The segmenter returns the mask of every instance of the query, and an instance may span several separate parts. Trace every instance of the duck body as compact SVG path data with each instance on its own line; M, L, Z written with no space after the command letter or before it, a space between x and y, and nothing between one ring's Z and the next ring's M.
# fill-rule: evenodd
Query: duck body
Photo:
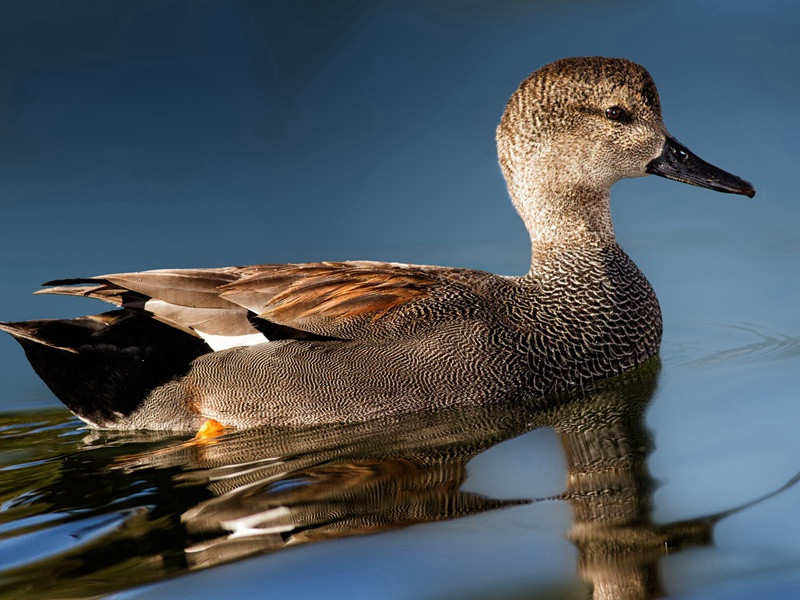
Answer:
M479 271L373 264L378 269L394 269L430 280L429 295L408 302L373 322L371 316L354 323L315 327L317 334L333 338L308 340L284 339L205 354L195 359L187 375L152 391L141 408L129 417L139 427L153 427L152 414L167 415L177 406L193 408L175 413L164 426L169 429L194 429L207 418L240 428L261 422L297 424L340 422L456 404L484 404L532 394L545 396L624 371L658 353L662 323L656 296L646 279L618 247L587 257L586 270L569 270L569 277L561 278L563 262L544 263L541 276L505 277ZM371 263L352 263L362 270Z
M196 430L209 419L234 428L268 423L294 425L350 421L460 404L481 404L537 395L543 398L629 369L658 353L662 333L661 314L656 295L645 277L617 243L610 218L609 188L618 179L652 173L723 191L753 196L751 185L696 158L665 132L654 84L643 68L623 59L581 58L560 60L533 73L511 97L497 133L500 161L514 204L531 234L531 268L526 276L510 277L466 269L371 262L321 263L149 271L51 282L44 292L96 297L118 305L118 311L66 321L35 321L0 325L20 341L35 369L71 410L92 426L121 429Z

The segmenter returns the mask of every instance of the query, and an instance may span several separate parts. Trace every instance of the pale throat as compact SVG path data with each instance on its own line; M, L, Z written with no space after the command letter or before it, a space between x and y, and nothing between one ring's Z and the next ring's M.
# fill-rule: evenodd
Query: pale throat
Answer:
M617 244L610 212L610 190L605 186L589 186L583 183L570 184L560 181L555 186L546 181L527 181L524 185L509 186L512 200L529 233L534 255L568 248L606 247Z

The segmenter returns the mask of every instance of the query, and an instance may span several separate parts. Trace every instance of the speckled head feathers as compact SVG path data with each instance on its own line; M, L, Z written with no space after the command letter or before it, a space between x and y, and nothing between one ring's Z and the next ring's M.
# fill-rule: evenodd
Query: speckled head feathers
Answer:
M568 231L579 234L587 229L602 230L602 237L613 236L606 201L611 185L622 178L646 175L646 165L660 153L667 135L661 117L659 97L653 80L644 68L628 60L598 57L565 58L542 67L525 80L509 100L497 131L498 155L514 203L534 238L544 230ZM556 226L554 221L562 216L571 219L568 227ZM577 205L582 204L581 215L565 213Z
M665 139L658 93L650 74L641 66L628 60L597 57L565 58L542 67L527 78L509 100L497 132L500 160L507 177L520 173L519 157L538 158L532 154L556 152L560 163L574 174L582 171L586 180L609 186L619 178L643 175L646 163L655 156ZM608 109L620 109L619 120L609 118Z
M646 69L628 59L597 57L578 57L562 59L544 66L530 75L520 86L517 94L532 94L533 104L547 105L552 111L569 106L591 108L599 102L608 101L619 101L642 118L655 117L660 118L660 101L654 81ZM509 103L509 109L513 109L513 104Z

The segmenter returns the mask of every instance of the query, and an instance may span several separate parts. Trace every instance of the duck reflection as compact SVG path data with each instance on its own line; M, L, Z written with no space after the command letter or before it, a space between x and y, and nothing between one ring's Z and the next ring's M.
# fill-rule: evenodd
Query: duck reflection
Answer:
M609 382L583 402L571 402L549 413L549 424L558 434L567 459L567 482L563 497L572 507L573 523L567 536L578 549L580 576L592 586L594 599L642 599L662 597L665 593L660 584L658 562L666 554L675 552L687 545L705 545L710 543L713 527L719 516L663 525L651 521L652 499L655 483L648 470L647 459L653 448L652 439L644 424L644 412L653 393L657 367L651 366Z
M32 496L9 502L10 510L33 514L36 506L46 506L48 514L62 515L55 523L80 541L72 547L21 567L1 570L0 592L31 588L60 596L106 593L255 555L321 540L380 532L423 523L441 521L534 501L529 499L497 499L464 490L472 458L499 443L538 428L552 428L558 435L566 457L567 477L564 493L542 501L567 502L574 516L567 535L578 551L578 572L596 599L643 599L663 596L659 560L689 545L709 545L715 524L726 516L764 499L725 512L676 523L657 524L651 518L654 483L646 465L653 443L643 417L655 390L660 367L655 359L634 370L559 399L513 398L488 406L428 412L358 424L295 429L269 427L233 432L212 439L138 438L129 434L92 433L76 452L67 453L60 461L44 461L36 469L47 469L49 480ZM770 496L796 483L797 477Z
M644 413L654 393L660 366L655 359L632 371L542 406L540 398L516 399L487 407L462 408L352 425L301 429L263 428L237 432L212 440L195 440L176 447L124 459L124 467L182 467L175 479L182 485L203 486L212 496L185 510L181 517L187 536L185 553L188 569L204 568L246 556L314 541L384 531L421 523L445 520L528 502L524 499L500 500L461 490L469 460L493 445L536 428L551 427L557 432L566 455L568 468L566 490L560 497L572 507L573 523L568 535L578 550L580 576L592 587L595 598L651 598L663 595L658 566L659 558L691 544L709 544L713 527L722 514L662 526L651 521L653 482L646 460L654 445L644 423Z

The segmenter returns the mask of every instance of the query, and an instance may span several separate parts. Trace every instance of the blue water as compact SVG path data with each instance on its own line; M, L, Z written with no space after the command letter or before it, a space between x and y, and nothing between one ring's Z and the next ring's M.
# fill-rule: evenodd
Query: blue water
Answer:
M641 441L641 424L650 432L643 451L627 462L632 483L611 498L639 506L645 519L600 530L601 539L688 521L699 528L692 543L634 552L653 568L661 591L680 598L786 598L800 595L800 485L783 488L800 470L796 373L800 364L798 177L800 5L778 1L509 3L203 3L9 2L0 6L0 269L3 282L1 320L72 316L103 310L95 301L29 296L41 282L57 277L167 267L360 258L465 266L518 275L528 268L527 237L505 194L494 151L493 131L509 95L529 72L556 57L591 54L628 57L648 67L657 82L669 131L702 157L753 182L759 193L753 201L652 178L622 182L612 191L615 223L620 242L655 286L663 309L665 331L660 364L639 376L651 382L593 392L619 397L627 426L613 439ZM411 434L442 424L390 425L377 431L295 432L185 446L186 437L97 436L80 427L34 375L14 341L0 339L0 596L74 597L112 593L119 598L249 596L379 598L580 597L603 571L574 538L580 497L562 495L568 484L567 438L585 430L557 431L566 414L460 415L467 430L442 454L444 439L420 440ZM342 493L376 481L374 496L340 500L335 529L320 517L286 530L213 543L231 534L215 519L186 520L200 506L215 506L224 490L208 483L252 469L269 476L220 507L244 519L246 510L295 506L302 494ZM630 566L629 555L597 553L617 576ZM352 517L382 514L380 531ZM399 496L391 484L405 480L415 492ZM472 511L460 517L442 508L464 505ZM488 506L476 499L532 501ZM607 426L602 410L589 431Z

